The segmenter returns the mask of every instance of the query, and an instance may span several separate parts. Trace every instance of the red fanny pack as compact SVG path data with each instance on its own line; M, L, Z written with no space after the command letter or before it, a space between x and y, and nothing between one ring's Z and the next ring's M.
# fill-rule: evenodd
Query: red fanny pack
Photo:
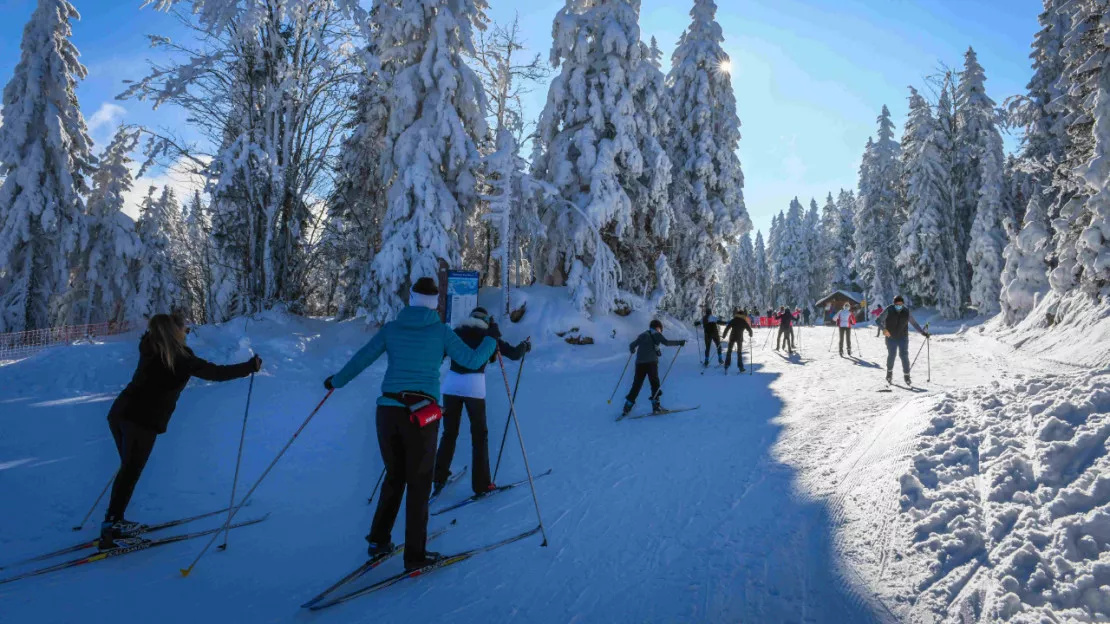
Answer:
M384 393L383 396L400 402L408 408L410 422L422 428L439 421L442 417L442 411L434 398L423 393L409 392Z

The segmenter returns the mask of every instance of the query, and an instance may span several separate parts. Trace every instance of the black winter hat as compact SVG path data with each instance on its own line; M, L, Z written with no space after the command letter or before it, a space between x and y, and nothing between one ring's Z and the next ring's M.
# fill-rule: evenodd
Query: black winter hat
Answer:
M652 320L648 327L651 329L656 329L662 332L663 324L660 320L656 319Z
M894 298L894 303L904 303L904 298L900 295L899 295Z
M423 277L418 279L412 287L412 292L423 295L438 295L439 293L438 287L435 281L429 277Z

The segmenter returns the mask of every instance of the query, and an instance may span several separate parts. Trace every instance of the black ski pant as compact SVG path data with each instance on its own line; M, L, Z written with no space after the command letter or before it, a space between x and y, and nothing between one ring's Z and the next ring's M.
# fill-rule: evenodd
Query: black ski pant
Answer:
M137 483L153 449L158 434L153 430L121 418L108 418L109 425L121 462L113 484L111 496L104 520L112 522L123 519Z
M728 342L728 346L726 351L724 367L726 371L730 367L733 349L735 346L737 349L737 358L738 368L742 371L744 370L743 359L743 339L734 340L731 337Z
M661 394L658 370L658 362L651 362L647 363L637 363L635 368L633 384L629 393L625 399L630 403L635 403L639 393L642 388L645 378L649 380L651 388L651 401L655 402Z
M845 342L847 342L847 347L848 353L850 356L852 351L851 336L851 327L839 327L839 351L842 356L844 352Z
M781 346L785 346L790 350L795 350L794 341L794 334L792 326L780 326L779 340L777 340L777 345L781 344ZM775 348L780 348L779 345Z
M390 543L394 524L407 488L405 542L404 559L406 564L423 562L426 548L428 513L439 426L438 422L422 428L409 420L409 410L404 407L378 405L376 416L378 441L386 472L378 504L367 541L380 544Z
M710 354L710 348L711 350L710 342L713 342L716 347L718 358L720 359L722 351L720 335L712 335L705 332L705 353L704 357L705 361L708 361Z
M908 355L909 339L908 335L898 338L886 338L886 344L888 352L887 363L887 369L888 373L892 372L894 367L896 356L900 356L904 375L909 375L911 366Z
M454 395L444 395L443 432L436 457L434 479L436 483L445 483L450 475L450 468L456 448L456 444L461 425L462 412L465 407L469 420L472 446L472 489L476 494L486 492L491 482L489 461L488 434L485 399L465 397Z

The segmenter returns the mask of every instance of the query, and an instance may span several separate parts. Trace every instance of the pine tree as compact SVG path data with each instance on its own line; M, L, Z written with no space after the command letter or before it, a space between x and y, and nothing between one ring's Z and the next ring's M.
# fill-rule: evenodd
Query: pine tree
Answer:
M457 266L460 259L460 241L466 237L465 224L478 199L476 174L481 162L476 144L487 134L485 94L480 81L466 63L462 54L473 52L472 29L484 25L485 0L449 1L398 0L390 6L381 5L379 48L390 53L383 64L391 80L387 96L389 118L385 146L384 178L392 179L382 233L382 247L372 261L369 300L376 302L370 318L382 324L406 305L402 296L418 278L437 275L439 260Z
M803 226L804 256L803 265L807 274L807 298L799 305L812 308L812 303L822 297L824 286L824 277L821 228L820 212L815 198L811 198L809 209L805 215Z
M941 191L948 201L949 205L945 212L949 215L946 225L946 233L955 249L953 270L955 274L961 308L969 302L970 290L971 267L966 263L966 252L969 242L970 231L964 229L963 221L958 215L964 175L957 117L954 99L957 78L951 73L947 73L942 84L941 92L937 103L935 120L937 129L935 138L942 167L948 174L948 188Z
M960 162L963 173L962 184L957 203L957 222L962 227L971 226L966 257L972 271L970 296L971 304L983 315L995 315L999 310L1000 279L1003 266L1002 252L1006 244L1003 228L1004 212L1002 203L1004 158L1002 138L995 124L995 104L986 94L984 85L986 78L973 49L969 48L965 56L965 66L960 78L956 106L959 129Z
M809 255L806 249L808 242L805 211L798 199L794 198L791 202L775 244L774 253L778 267L777 275L780 286L780 296L782 303L791 306L809 305L809 288L810 272L807 264Z
M951 204L946 192L950 185L950 171L945 167L937 142L939 131L929 105L912 86L902 154L902 171L907 220L899 232L900 249L897 262L905 286L917 304L935 306L947 319L959 316L960 302L957 274L963 260L957 256L954 243L948 234L952 219Z
M780 243L785 225L785 213L781 210L778 215L773 216L767 243L767 258L769 270L768 275L769 283L768 292L769 302L772 306L781 304L781 299L784 293L780 275L782 270L780 253L782 249Z
M666 79L673 100L676 129L669 144L670 157L675 166L671 196L676 208L677 225L672 243L679 253L675 256L679 288L678 300L687 303L679 312L684 317L696 317L697 290L723 271L727 258L723 252L727 241L736 239L752 229L742 194L744 179L737 153L740 136L740 124L729 70L729 58L720 45L724 39L720 25L716 21L716 3L712 0L695 0L690 13L692 21L681 37L672 58L672 68Z
M136 227L142 246L137 268L135 311L140 317L147 318L156 314L173 312L181 299L181 290L174 242L180 230L180 211L173 189L164 188L159 199L154 198L156 187L150 186L141 208L141 213Z
M854 269L856 252L855 247L855 223L856 199L853 191L841 189L837 199L837 205L840 215L840 224L838 253L833 270L832 286L836 288L853 290L857 288Z
M82 251L87 242L82 196L88 192L85 177L94 171L91 143L76 95L77 81L86 77L86 71L72 42L70 21L81 17L68 0L40 0L23 32L20 60L3 91L4 124L0 125L0 258L0 332L13 332L46 327L65 320L57 318L59 300L69 285L71 256Z
M897 220L899 144L894 139L894 128L888 108L884 106L878 121L878 141L869 139L861 165L857 209L854 219L855 227L856 268L868 301L889 303L899 290L895 258L897 254L897 231L893 229Z
M141 250L141 245L132 220L122 212L125 204L125 194L132 189L131 155L138 146L140 132L135 128L121 126L100 158L96 169L91 178L93 186L88 198L87 208L88 244L76 258L77 277L72 290L73 306L72 321L86 324L107 321L120 321L137 316L132 311L136 278L133 272Z
M1006 267L1002 279L1001 305L1007 323L1013 324L1025 317L1034 306L1038 298L1048 292L1047 256L1051 249L1051 237L1046 210L1047 198L1038 194L1031 197L1025 216L1024 225L1015 242L1008 246L1004 252Z
M818 298L836 289L846 287L839 284L840 276L837 272L841 265L840 257L846 255L840 246L841 214L830 191L822 208L819 230L819 237L818 252L814 267L818 275L819 291Z
M753 303L760 312L773 304L770 293L770 271L767 253L762 232L757 232L755 242L754 256L755 260L754 265L753 285L754 289L753 298Z
M185 292L185 307L192 321L205 324L211 320L208 307L212 283L212 257L210 244L211 228L207 207L203 201L199 191L195 191L185 211L183 227L184 245L182 252L186 258L187 274L186 280L182 285Z

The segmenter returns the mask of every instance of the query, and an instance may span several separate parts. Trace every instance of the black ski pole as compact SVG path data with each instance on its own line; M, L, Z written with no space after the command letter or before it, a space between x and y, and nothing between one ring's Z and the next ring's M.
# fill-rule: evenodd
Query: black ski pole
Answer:
M634 354L630 352L628 359L616 386L610 398L607 402L607 404L611 404L612 401L620 387L629 365L631 361Z
M861 359L865 358L862 352L862 342L857 339L856 342L856 347L859 352L860 356ZM854 334L854 325L850 330L850 334Z
M831 334L830 339L830 344L827 351L831 353L831 349L835 341L839 328L840 327L836 326Z
M754 375L754 342L749 336L749 351L750 355L749 368L749 375Z
M651 396L652 401L656 400L661 394L663 386L674 364L684 345L678 347L675 354L664 375L660 383L658 391Z
M698 350L696 354L698 357L703 352L701 348L700 338L698 334L697 326L695 326L695 333L696 343L698 347ZM709 339L708 334L706 337L706 346L705 353L708 353ZM706 330L703 326L702 331ZM708 359L706 355L706 364Z
M512 416L511 411L507 418L501 443L492 480L495 484L503 453ZM518 393L527 351L521 358L521 359L511 399L514 404Z
M113 473L112 477L108 481L92 506L79 525L72 527L72 531L76 532L82 530L85 524L91 516L100 502L114 482L117 473Z
M543 536L543 542L540 547L545 547L549 544L542 518L540 507L534 485L534 479L529 465L521 430L517 416L515 412L515 407L510 390L509 383L503 359L498 349L497 358L502 372L507 394L509 400L510 416L515 425L530 486L537 514L540 529Z
M240 467L244 443L250 404L252 393L255 374L251 372L247 399L245 409L240 442L238 450L236 466L233 479L233 484L228 511L229 511L229 518L225 532L225 538L223 543L217 549L221 551L226 550L228 543L228 536L230 529L230 515L235 502L235 495Z
M372 504L374 498L380 486L384 479L386 472L386 468L383 467L381 474L373 490L371 495L368 500L368 504Z
M911 372L915 365L921 353L925 347L928 342L928 337L927 339L923 342L913 361L911 364L910 368ZM927 323L925 327L925 331L928 331L929 324Z
M927 369L928 373L927 378L927 382L931 382L931 336L926 338L927 352Z

